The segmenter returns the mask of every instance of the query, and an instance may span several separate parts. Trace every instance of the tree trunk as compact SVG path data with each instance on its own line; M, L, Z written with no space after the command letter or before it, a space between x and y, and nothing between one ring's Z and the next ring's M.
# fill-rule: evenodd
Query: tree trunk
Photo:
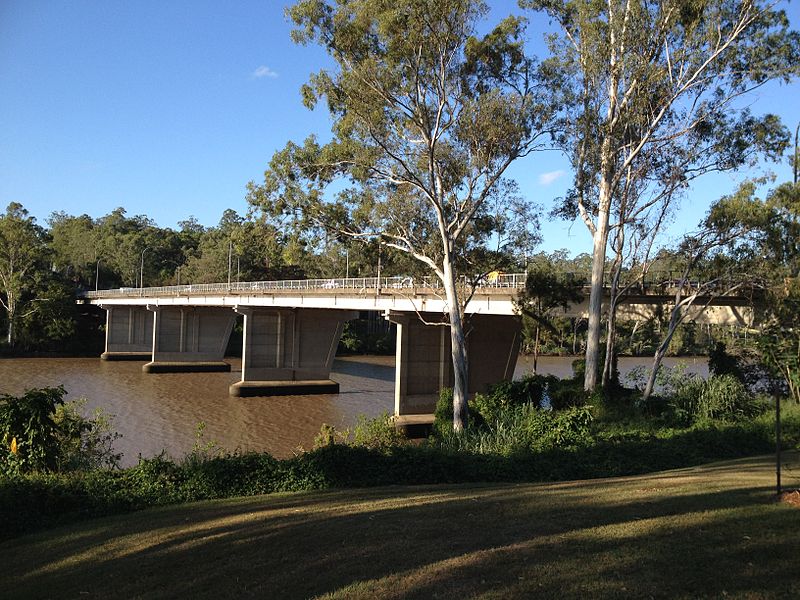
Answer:
M610 183L607 178L603 178L600 187L599 210L597 225L594 234L590 296L589 300L584 389L588 391L593 391L597 384L597 375L599 360L600 338L605 258L609 230L610 196Z
M537 324L535 331L534 347L533 358L533 375L537 374L538 361L539 351L540 328Z
M449 313L452 361L454 378L453 395L453 425L456 432L462 431L466 428L468 420L468 371L466 345L461 312L456 286L455 274L449 261L445 258L444 265L444 284Z
M616 325L616 302L612 299L609 309L607 327L606 352L602 377L602 386L605 387L610 384L612 375L615 355Z
M674 307L671 312L666 335L657 349L655 353L651 372L649 376L647 384L643 393L642 400L646 402L652 394L654 387L658 371L674 334L681 321L680 316L682 308L680 301L680 296L678 296Z
M10 348L13 347L15 333L14 328L14 324L16 316L16 311L15 300L13 292L9 291L7 294L7 316L8 320L7 335L7 344Z

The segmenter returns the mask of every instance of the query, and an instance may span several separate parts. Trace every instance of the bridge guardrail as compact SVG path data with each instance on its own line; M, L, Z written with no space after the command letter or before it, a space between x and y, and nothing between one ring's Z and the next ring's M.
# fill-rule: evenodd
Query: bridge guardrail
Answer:
M149 295L170 296L239 293L281 291L321 291L338 290L365 293L369 291L392 290L441 290L443 286L438 278L434 276L415 277L407 276L382 277L333 278L290 280L256 281L243 282L190 284L141 288L123 287L119 288L84 292L81 297L87 298L132 297ZM476 282L471 282L464 275L460 279L460 283L465 286L474 283L478 289L506 288L511 289L524 288L527 275L523 273L501 273L496 271L480 277ZM677 288L682 282L684 287L697 290L703 284L695 279L683 282L673 272L649 272L641 284L646 289L658 288L663 290ZM588 285L587 277L584 273L562 273L563 278Z
M150 295L175 295L283 291L310 291L347 290L359 292L365 292L373 290L382 290L441 289L442 285L438 278L428 276L420 278L407 276L387 277L338 278L262 281L219 283L189 284L170 286L159 286L143 288L124 287L112 289L84 292L83 297L92 298L124 297ZM477 283L478 288L517 288L524 287L525 273L512 274L499 274L494 278L484 277ZM467 277L461 277L461 283L467 285Z

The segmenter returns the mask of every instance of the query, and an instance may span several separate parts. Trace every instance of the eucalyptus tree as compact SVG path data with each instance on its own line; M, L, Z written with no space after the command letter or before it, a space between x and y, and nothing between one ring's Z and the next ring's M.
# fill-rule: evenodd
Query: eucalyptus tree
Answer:
M540 65L524 54L524 20L510 16L482 37L475 34L489 10L484 2L469 0L377 0L349 1L301 0L287 11L297 28L292 34L296 42L320 44L333 59L333 68L313 74L302 93L308 108L325 98L332 120L332 139L324 145L311 136L302 144L289 144L273 157L262 184L254 187L257 204L270 208L281 202L287 211L301 208L307 219L355 239L377 239L378 244L413 256L441 281L448 309L441 324L449 327L454 375L454 426L458 431L467 424L467 362L463 316L465 297L458 284L460 274L470 275L480 267L472 262L496 231L493 198L503 204L501 181L511 162L548 144L557 102L551 101L552 92L543 82Z
M675 279L669 283L674 291L666 329L654 355L652 367L643 395L643 400L647 400L652 393L660 366L676 330L689 316L690 309L700 301L704 302L703 308L707 308L716 298L743 293L752 288L765 286L763 276L753 267L755 263L753 249L760 247L760 233L770 218L764 203L755 197L756 185L753 181L747 181L739 186L736 192L720 199L713 204L697 231L684 236L675 252L676 266L680 269ZM694 282L690 285L690 277L695 278Z
M760 245L756 249L763 265L762 272L768 279L764 301L764 322L760 344L765 362L783 379L790 397L800 404L800 327L797 322L800 311L800 185L797 174L798 145L796 141L793 159L795 168L793 182L783 183L767 195L766 205L767 217L764 222Z
M47 268L48 242L46 231L35 222L35 218L29 215L28 211L19 203L10 203L7 208L5 214L0 215L0 305L5 310L6 324L6 343L10 346L14 345L16 338L16 328L18 321L26 315L21 310L32 291L35 281L37 272ZM27 310L36 310L35 304Z
M755 118L737 102L741 96L773 79L787 79L798 71L798 33L790 31L787 16L770 0L613 0L519 0L522 6L547 12L561 30L551 37L551 69L560 75L571 96L566 103L572 113L563 145L574 166L574 186L564 209L581 217L593 238L593 260L586 359L585 389L595 388L599 351L604 271L614 205L620 201L626 180L633 178L638 182L640 202L670 200L692 179L710 171L734 169L748 160L754 150L765 148L778 153L787 136L774 117Z

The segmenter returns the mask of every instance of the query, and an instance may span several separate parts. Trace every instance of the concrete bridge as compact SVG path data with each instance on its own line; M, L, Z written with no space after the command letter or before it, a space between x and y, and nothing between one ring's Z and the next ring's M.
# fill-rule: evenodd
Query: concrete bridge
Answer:
M452 385L449 328L425 324L440 322L447 308L443 290L430 278L392 277L244 282L104 290L85 293L84 300L107 310L106 347L102 357L107 360L150 359L142 368L149 373L231 370L223 355L237 318L243 316L242 377L228 390L232 396L337 393L340 386L329 377L344 323L365 311L380 311L397 326L395 415L432 414L440 388ZM525 274L505 274L480 281L466 306L465 324L468 344L470 391L484 392L490 384L513 376L520 344L520 319L514 312L514 300L525 283ZM703 300L690 318L699 321L748 325L753 316L744 298L720 298L702 311ZM630 296L620 308L620 318L646 319L670 302L672 290L652 288ZM569 308L564 316L585 316L587 301Z

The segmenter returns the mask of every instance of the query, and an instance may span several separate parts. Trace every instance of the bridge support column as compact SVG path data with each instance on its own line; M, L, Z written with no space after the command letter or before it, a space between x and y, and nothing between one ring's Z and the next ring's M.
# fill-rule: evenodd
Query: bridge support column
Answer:
M240 308L236 311L244 315L244 327L242 361L242 380L230 386L229 392L231 396L263 396L280 395L338 393L340 385L330 379L330 372L345 321L356 318L358 314L353 311L318 309L278 309Z
M230 371L230 365L223 360L230 335L236 319L235 315L229 309L206 307L161 307L147 306L153 315L152 352L152 361L143 366L143 371L150 373L181 372L207 372Z
M146 360L151 359L152 353L153 315L144 306L120 306L107 305L103 306L107 313L105 336L105 350L101 355L101 359L110 361L129 360Z
M434 412L441 388L453 386L453 375L449 327L426 325L413 313L389 312L386 317L397 326L395 402L395 416L400 417L411 415L430 415ZM469 387L470 393L485 392L492 383L512 379L519 351L521 325L518 317L474 314L465 317L465 329L467 336ZM423 314L424 321L435 322L441 319L441 315ZM409 419L409 423L416 423L415 419Z

